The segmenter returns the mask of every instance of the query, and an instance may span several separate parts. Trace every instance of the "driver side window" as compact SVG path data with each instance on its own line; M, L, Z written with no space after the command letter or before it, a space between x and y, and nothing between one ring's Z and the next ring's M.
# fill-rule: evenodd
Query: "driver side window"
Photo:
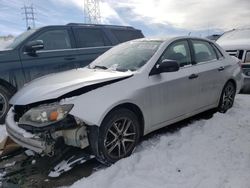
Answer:
M182 67L191 64L191 56L188 43L187 41L183 40L184 41L180 41L173 43L166 49L161 57L160 62L165 59L174 60L178 62L180 67Z
M38 37L37 36L36 40L42 40L44 44L44 49L42 50L54 50L63 49L67 49L71 48L70 38L67 30L65 29L59 30L59 29L57 30L53 30L47 31L43 33Z

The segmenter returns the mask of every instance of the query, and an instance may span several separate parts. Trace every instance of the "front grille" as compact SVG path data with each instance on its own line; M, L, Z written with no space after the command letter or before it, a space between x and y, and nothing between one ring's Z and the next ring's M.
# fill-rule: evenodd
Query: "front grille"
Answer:
M227 50L226 52L231 56L237 57L237 58L242 60L243 58L244 50Z

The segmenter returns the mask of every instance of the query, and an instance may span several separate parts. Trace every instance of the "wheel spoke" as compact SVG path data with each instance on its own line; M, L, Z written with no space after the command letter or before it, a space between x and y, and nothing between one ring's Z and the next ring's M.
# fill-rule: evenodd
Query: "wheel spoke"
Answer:
M127 133L123 135L125 136L123 137L127 137L136 135L136 133Z
M117 123L114 123L113 127L114 127L117 133L120 133L120 129L118 128Z
M126 138L124 138L123 141L126 142L135 142L135 140Z
M128 120L126 119L124 119L120 128L120 133L123 133L125 131Z
M0 93L0 117L4 114L7 108L7 103L6 105L7 102L4 96Z
M118 146L118 142L115 143L117 144L115 144L110 148L108 149L108 153L110 153Z
M124 140L121 142L124 154L126 154L126 146Z
M118 157L122 156L121 155L121 143L119 142L117 143L118 147Z
M128 130L131 125L132 121L128 120L126 124L126 126L124 130L123 129L123 133L127 133Z
M105 146L106 148L115 143L117 140L115 137L114 139L107 144L105 144Z
M110 129L107 131L110 133L115 137L119 136Z

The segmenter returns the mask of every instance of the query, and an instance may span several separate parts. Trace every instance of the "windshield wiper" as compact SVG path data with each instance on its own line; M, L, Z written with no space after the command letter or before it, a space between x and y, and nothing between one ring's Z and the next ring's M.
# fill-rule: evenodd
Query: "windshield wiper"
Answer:
M108 68L104 66L96 65L92 68L94 69L97 68L105 70L109 69Z

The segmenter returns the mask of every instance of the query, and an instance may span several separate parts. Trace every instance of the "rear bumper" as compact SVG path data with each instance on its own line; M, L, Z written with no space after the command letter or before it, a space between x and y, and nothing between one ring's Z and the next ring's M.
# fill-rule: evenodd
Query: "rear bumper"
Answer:
M37 136L30 133L19 127L18 126L16 122L14 120L14 115L13 108L11 108L8 113L6 119L6 129L10 138L14 140L16 143L25 148L27 148L34 151L38 153L44 153L42 152L49 153L51 152L51 146L46 145L46 144L47 143Z

